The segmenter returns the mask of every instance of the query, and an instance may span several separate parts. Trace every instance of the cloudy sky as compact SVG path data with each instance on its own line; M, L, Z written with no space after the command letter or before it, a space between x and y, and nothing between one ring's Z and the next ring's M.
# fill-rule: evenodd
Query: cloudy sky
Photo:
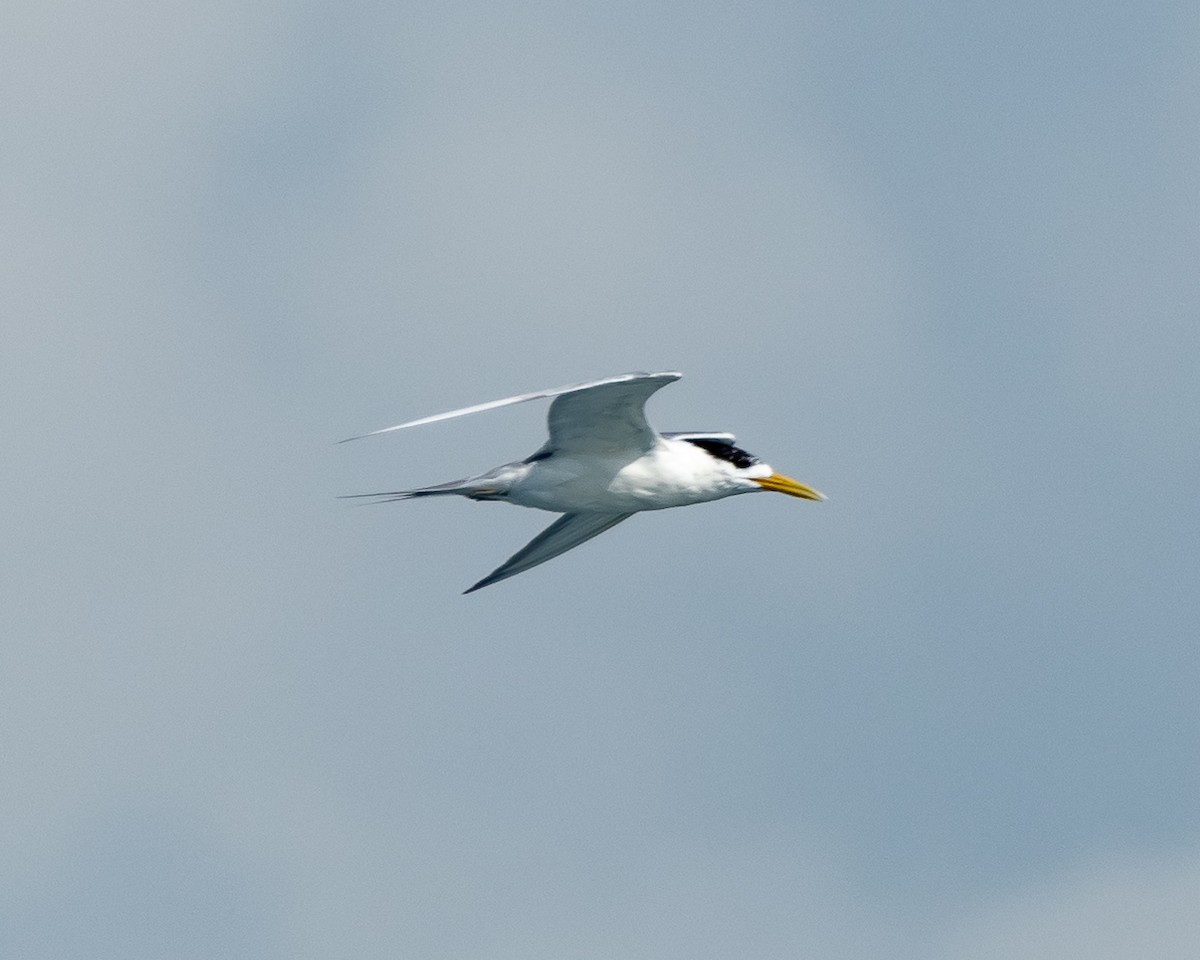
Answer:
M21 960L397 957L509 960L771 958L1185 958L1200 952L1200 725L1197 721L1200 423L1200 17L1193 4L850 2L648 4L209 2L98 4L17 0L0 13L3 527L0 609L0 954ZM541 442L545 406L530 405L339 447L336 438L492 397L638 369L686 372L649 405L660 428L734 430L745 447L832 497L825 505L758 496L639 518L537 570L468 597L459 596L550 519L501 505L438 501L352 508L336 495L443 481L528 454Z

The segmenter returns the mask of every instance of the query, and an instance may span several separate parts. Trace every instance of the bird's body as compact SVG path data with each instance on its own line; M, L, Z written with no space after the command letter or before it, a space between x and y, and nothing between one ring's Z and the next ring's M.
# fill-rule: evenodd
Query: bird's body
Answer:
M634 512L690 505L742 493L709 453L690 442L661 436L650 450L636 454L613 451L594 454L561 453L508 465L477 479L482 483L504 484L501 498L513 504L555 512ZM764 477L771 471L758 467Z
M386 501L444 495L464 496L476 500L497 500L565 515L467 593L540 564L600 533L637 512L683 506L761 490L772 490L811 500L825 499L820 493L781 475L734 445L729 433L657 433L647 424L643 409L646 399L660 387L679 378L680 373L630 374L507 398L373 431L377 434L534 399L554 396L548 417L549 439L538 451L523 460L505 464L483 474L448 483L406 491L366 495Z

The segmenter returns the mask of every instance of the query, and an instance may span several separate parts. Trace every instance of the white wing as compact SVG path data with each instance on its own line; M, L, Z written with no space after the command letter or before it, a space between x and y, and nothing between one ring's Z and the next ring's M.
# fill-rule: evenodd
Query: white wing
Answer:
M632 373L508 397L413 420L340 441L344 442L542 398L557 397L550 414L552 440L554 439L556 415L562 438L586 436L589 432L587 425L589 417L599 421L592 435L605 437L622 431L619 425L623 423L626 438L636 434L637 442L643 442L647 434L652 435L642 411L645 400L660 387L681 377L680 372Z
M627 513L575 513L563 515L493 572L463 592L469 593L522 572L551 559L604 532L633 514Z
M615 378L559 395L551 404L548 416L549 437L548 448L555 452L645 451L653 447L656 435L646 420L644 409L647 399L660 388L680 377L675 373L640 374L635 377Z

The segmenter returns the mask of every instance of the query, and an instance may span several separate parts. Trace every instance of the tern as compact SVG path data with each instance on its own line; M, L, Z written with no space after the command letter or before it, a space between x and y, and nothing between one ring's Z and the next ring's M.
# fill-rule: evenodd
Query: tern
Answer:
M383 502L452 495L479 501L501 501L563 515L490 574L463 592L470 593L528 570L595 537L638 512L690 505L742 494L769 491L814 501L826 499L819 491L779 473L735 444L735 435L725 432L656 432L646 421L644 406L650 395L683 375L677 372L625 374L509 397L412 420L341 441L345 442L538 399L553 398L548 414L549 439L530 456L469 478L409 490L353 495Z

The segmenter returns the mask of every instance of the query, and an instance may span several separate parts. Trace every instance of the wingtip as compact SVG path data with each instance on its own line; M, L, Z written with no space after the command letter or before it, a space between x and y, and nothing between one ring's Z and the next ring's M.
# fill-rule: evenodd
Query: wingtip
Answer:
M334 445L339 445L357 440L371 437L382 434L391 432L414 424L410 423L406 423L395 426L372 431L359 435L349 437L336 441Z

